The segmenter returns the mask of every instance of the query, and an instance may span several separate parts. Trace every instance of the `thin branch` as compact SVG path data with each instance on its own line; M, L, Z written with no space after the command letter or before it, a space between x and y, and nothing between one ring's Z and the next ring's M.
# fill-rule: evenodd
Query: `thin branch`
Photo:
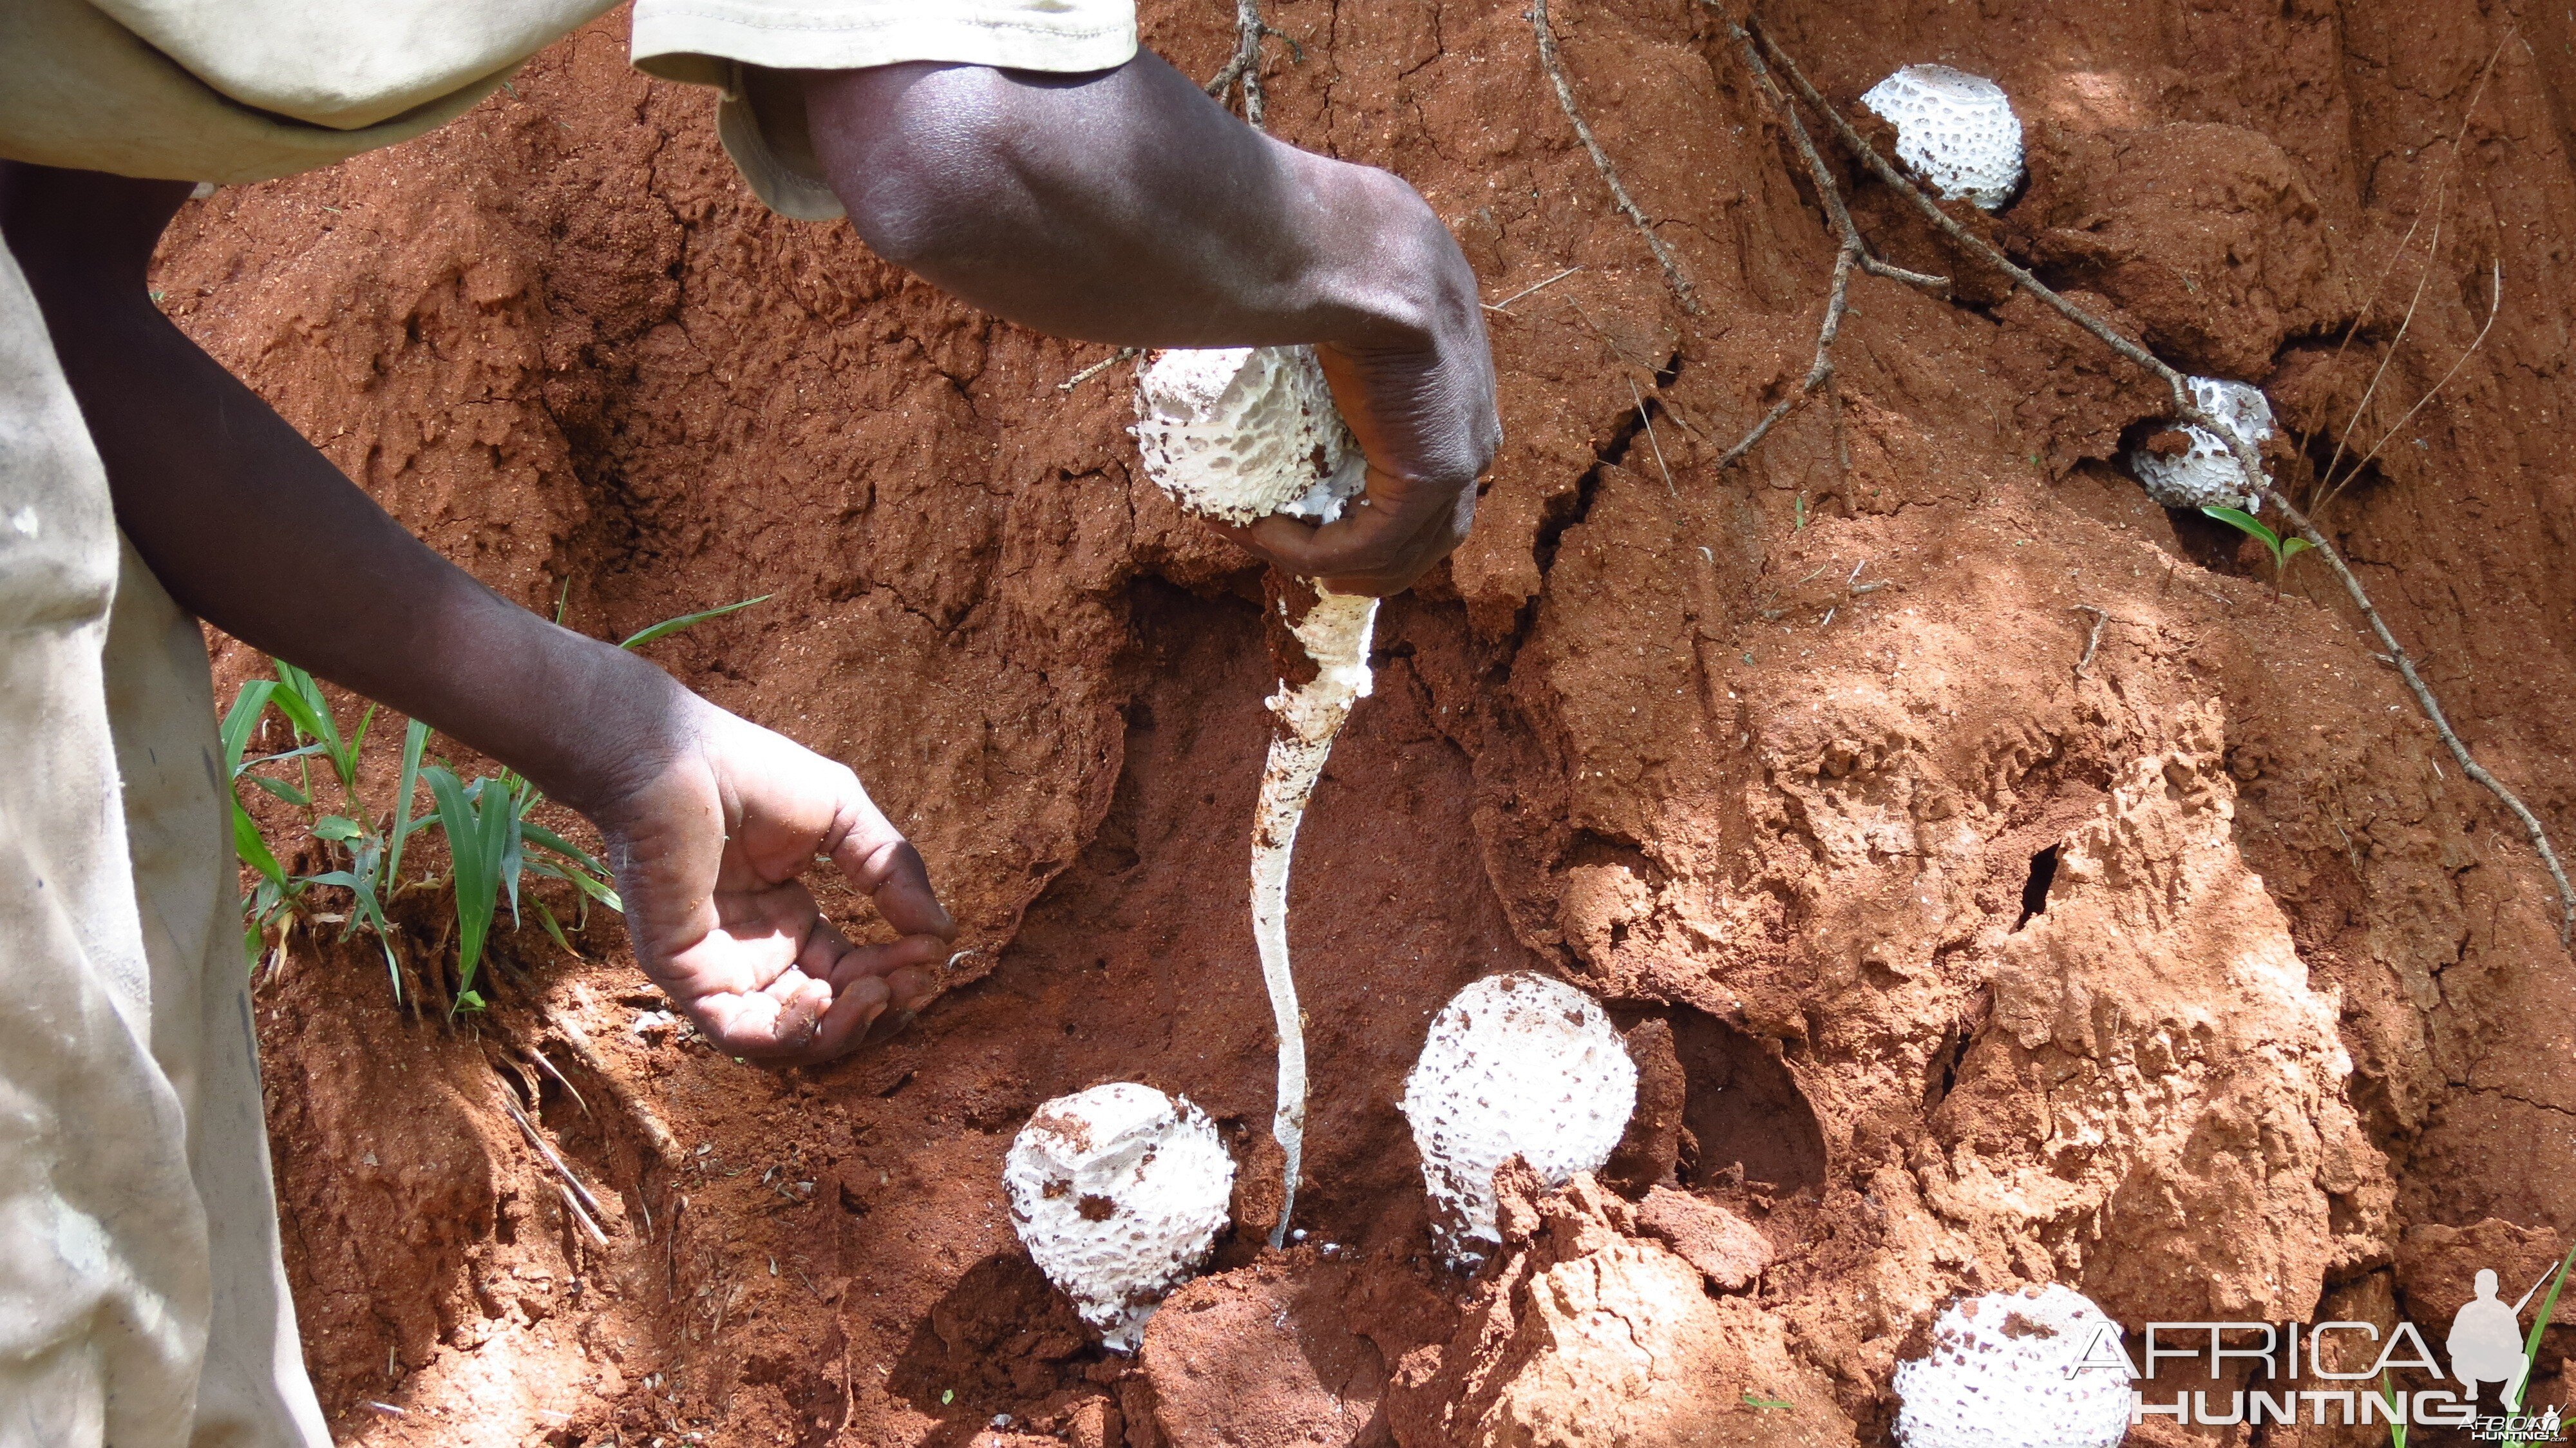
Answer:
M2267 484L2263 496L2274 504L2331 567L2393 663L2424 714L2465 774L2497 797L2522 826L2553 880L2561 905L2561 946L2576 940L2576 892L2541 822L2515 793L2477 762L2450 724L2435 696L2422 680L2411 656L2403 649L2340 554L2313 523L2276 488Z
M1678 491L1653 429L1651 416L1646 402L1631 379L1628 384L1636 410L1669 493L1675 502L1679 502Z
M1240 85L1243 98L1245 121L1255 129L1265 129L1266 109L1261 73L1262 41L1274 37L1288 42L1293 60L1303 62L1303 51L1299 41L1265 22L1257 0L1236 0L1238 34L1236 49L1218 75L1203 88L1208 95L1221 100L1229 88Z
M1119 364L1140 355L1143 349L1135 347L1122 347L1107 358L1084 368L1055 387L1059 393L1069 393L1085 382Z
M1830 292L1811 367L1799 388L1785 396L1737 443L1717 460L1713 469L1722 472L1748 454L1795 406L1832 377L1834 366L1830 352L1847 309L1848 280L1860 253L1847 245L1837 250Z
M2186 377L2084 309L2067 300L1944 212L1934 200L1878 153L1814 87L1776 41L1756 27L1754 34L1807 104L1832 124L1844 145L1887 184L1906 197L1952 240L2008 275L2018 285L2130 361L2163 379L2172 391L2179 419L2224 440L2247 478L2259 480L2262 498L2274 505L2326 561L2399 672L2407 688L2465 773L2495 796L2521 824L2552 878L2560 902L2562 947L2576 940L2576 893L2541 822L2516 794L2478 763L2450 725L2441 706L2332 541L2269 480L2253 445L2206 415L2193 400Z
M1615 168L1581 112L1549 25L1545 0L1533 0L1527 15L1535 34L1541 63L1554 85L1561 106L1622 213L1626 215L1644 239L1687 312L1697 316L1701 310L1692 285L1673 253L1628 193Z
M1511 305L1583 270L1582 266L1570 266L1543 280L1517 292L1498 303L1482 303L1486 311L1502 312Z
M2438 257L2444 222L2438 211L2426 260L2399 326L2337 439L2335 448L2324 471L2318 477L2319 487L2328 487L2349 443L2377 389L2386 376L2415 318ZM2320 511L2336 490L2330 489L2315 500Z
M2402 431L2415 415L2441 393L2482 345L2501 311L2501 259L2499 255L2491 265L2491 293L2490 314L2480 331L2440 380L2419 398L2345 474L2342 482L2336 484L2319 503L2320 508L2341 492L2345 486L2377 457L2383 448Z
M2447 210L2449 184L2458 164L2466 132L2496 64L2515 33L2509 28L2482 68L2462 114L2460 128L2450 139L2451 145L2435 187L2436 204L2433 209L2437 230ZM2395 247L2389 252L2364 299L2328 361L2329 368L2342 357L2375 306L2380 291L2425 218L2420 208ZM2311 435L2302 433L2298 444L2303 452ZM2427 268L2434 258L2428 252Z
M1788 98L1780 92L1747 32L1730 17L1720 12L1753 76L1786 128L1805 163L1837 238L1838 252L1825 315L1821 321L1814 360L1800 388L1783 398L1715 465L1720 472L1749 453L1799 402L1833 380L1834 368L1830 354L1847 310L1848 278L1854 267L1947 297L1950 279L1913 272L1878 260L1868 250L1849 213L1838 184ZM1837 441L1840 454L1839 422L1837 418Z
M2194 404L2186 377L2052 289L1953 218L1874 149L1822 95L1770 36L1756 27L1753 32L1807 105L1829 121L1846 148L1888 185L1913 202L1936 227L1953 240L2004 272L2018 285L2130 361L2168 382L2184 420L2202 425L2214 433L2225 436Z

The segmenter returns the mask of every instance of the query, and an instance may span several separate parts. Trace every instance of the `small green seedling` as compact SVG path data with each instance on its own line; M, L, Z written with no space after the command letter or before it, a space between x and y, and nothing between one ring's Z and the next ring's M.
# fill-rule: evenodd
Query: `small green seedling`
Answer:
M513 929L521 922L521 882L531 875L571 884L580 909L568 929L544 900L531 895L524 901L554 944L578 958L569 936L584 929L592 902L623 912L604 863L530 817L545 799L531 782L509 770L469 781L426 755L431 728L419 720L407 721L390 821L360 795L361 754L377 711L370 705L353 731L344 735L316 679L295 665L273 659L275 677L246 683L223 719L220 734L233 795L232 822L237 852L258 878L243 899L246 952L256 964L270 935L282 938L314 885L347 889L354 898L339 938L345 940L362 927L377 934L398 1003L404 995L385 906L408 888L449 888L459 947L459 986L450 1012L488 1008L475 982L505 899ZM301 876L289 874L238 794L244 782L307 814L312 838L345 854L346 866ZM444 883L430 876L405 887L400 874L409 837L432 826L447 834L453 868ZM622 641L632 649L769 599L763 595L653 624ZM271 707L287 720L296 747L246 760L248 742ZM311 762L318 756L337 780L343 813L326 813L316 801ZM258 767L292 760L299 770L293 781L255 772ZM426 783L432 796L430 813L416 814L419 789Z
M2205 506L2200 510L2206 515L2226 523L2262 543L2274 559L2277 591L2288 561L2314 546L2304 537L2285 538L2252 515L2240 509L2220 506Z
M666 620L641 630L621 642L620 647L631 650L709 620L724 616L766 601L774 595L762 595L723 606Z
M2403 1420L2396 1397L2390 1391L2388 1375L2384 1373L2374 1391L2388 1411L2388 1427L2392 1448L2407 1448L2409 1428Z
M2571 1247L2560 1263L2527 1336L2524 1348L2525 1369L2522 1378L2515 1382L2505 1399L2509 1414L2520 1414L2531 1367L2536 1366L2542 1338L2552 1319L2556 1303L2571 1268L2576 1266L2576 1247ZM2507 1448L2529 1448L2523 1439L2507 1439Z
M1748 1390L1741 1394L1742 1401L1746 1407L1758 1410L1790 1410L1795 1405L1789 1401L1765 1397Z

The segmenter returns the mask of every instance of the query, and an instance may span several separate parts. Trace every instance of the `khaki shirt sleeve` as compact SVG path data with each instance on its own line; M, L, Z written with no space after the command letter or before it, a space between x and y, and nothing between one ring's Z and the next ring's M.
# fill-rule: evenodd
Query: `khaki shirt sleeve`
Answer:
M136 176L237 183L293 174L422 134L474 106L537 49L609 7L610 0L110 0L7 0L0 4L0 158Z
M777 86L770 73L788 70L851 70L920 60L1063 73L1112 69L1134 58L1138 45L1135 0L637 0L633 21L633 61L655 76L716 88L718 136L755 194L780 215L809 220L835 219L845 213L813 161L799 102L754 108L749 98L753 90ZM782 125L800 128L798 134L770 133Z

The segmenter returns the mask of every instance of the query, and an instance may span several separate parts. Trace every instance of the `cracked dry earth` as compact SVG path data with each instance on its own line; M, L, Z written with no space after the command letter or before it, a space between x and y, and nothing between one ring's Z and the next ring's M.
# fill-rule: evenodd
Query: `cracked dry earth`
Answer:
M1899 1351L1955 1293L2054 1279L2122 1319L2447 1320L2479 1264L2525 1279L2576 1229L2570 965L2533 852L2441 751L2313 559L2275 585L2217 526L2150 506L2116 459L2157 425L2158 393L2088 340L1978 273L1845 167L1860 223L1897 262L1958 273L1958 304L1859 278L1836 385L1725 474L1711 461L1805 372L1834 243L1769 110L1696 0L1559 5L1557 33L1589 118L1706 305L1686 314L1571 135L1517 7L1492 0L1272 0L1271 121L1287 139L1404 173L1455 228L1494 301L1579 267L1491 316L1508 439L1466 548L1380 621L1379 693L1357 711L1303 828L1294 921L1316 1083L1299 1247L1267 1254L1271 1042L1244 901L1245 833L1268 728L1258 574L1144 483L1127 440L1124 374L1057 390L1100 355L984 319L874 259L845 231L765 215L715 149L705 101L629 73L618 15L549 50L486 107L412 146L193 205L158 265L166 306L408 524L504 593L600 635L759 593L771 601L654 646L658 660L721 702L854 765L923 847L977 950L911 1032L857 1061L777 1076L734 1065L672 1029L603 920L575 962L523 932L486 1015L455 1031L398 1012L368 950L303 939L258 995L290 1263L321 1394L347 1440L378 1444L1622 1445L1888 1442ZM2263 383L2293 437L2274 460L2300 496L2340 439L2377 456L2324 514L2483 760L2576 841L2569 698L2576 578L2566 567L2575 23L2547 5L1791 1L1765 21L1841 103L1902 63L1940 60L1999 79L2030 130L2031 186L1990 228L2001 244L2184 368ZM1562 1194L1508 1181L1509 1248L1471 1282L1430 1261L1415 1155L1392 1104L1432 1009L1466 981L1506 967L1556 971L1610 1002L1642 1066L1642 1111L1612 1167ZM1041 1099L1119 1077L1189 1094L1222 1123L1243 1167L1234 1234L1128 1360L1104 1358L1015 1244L998 1185L1007 1140ZM1201 74L1229 51L1231 7L1151 0L1148 43ZM581 1233L500 1099L512 1092L603 1199L605 1243ZM2478 335L2500 261L2502 315L2435 404L2406 415ZM2357 1437L2306 1425L2261 1430L2266 1446ZM2539 1392L2557 1402L2565 1339L2550 1337ZM441 937L416 913L404 945L425 962Z

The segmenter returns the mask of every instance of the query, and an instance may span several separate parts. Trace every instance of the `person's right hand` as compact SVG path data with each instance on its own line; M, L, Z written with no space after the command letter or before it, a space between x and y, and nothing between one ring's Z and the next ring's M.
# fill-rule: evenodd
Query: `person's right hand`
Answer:
M1463 542L1471 528L1480 480L1500 443L1494 374L1475 277L1449 233L1404 183L1390 176L1384 179L1407 194L1425 222L1414 259L1432 294L1423 336L1369 346L1321 344L1315 348L1338 407L1368 458L1366 490L1335 522L1319 526L1281 515L1227 531L1242 545L1288 573L1315 578L1333 592L1385 596L1402 591Z

